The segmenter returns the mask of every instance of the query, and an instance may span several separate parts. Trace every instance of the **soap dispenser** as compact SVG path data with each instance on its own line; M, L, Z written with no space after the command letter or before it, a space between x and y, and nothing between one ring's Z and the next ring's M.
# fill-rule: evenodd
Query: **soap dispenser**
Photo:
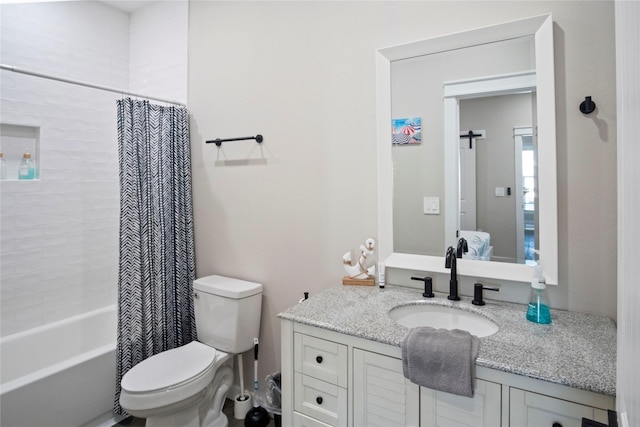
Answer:
M534 277L531 283L531 296L526 315L527 320L541 324L549 324L552 322L550 313L549 304L545 291L546 286L542 271L542 266L539 261L534 268Z

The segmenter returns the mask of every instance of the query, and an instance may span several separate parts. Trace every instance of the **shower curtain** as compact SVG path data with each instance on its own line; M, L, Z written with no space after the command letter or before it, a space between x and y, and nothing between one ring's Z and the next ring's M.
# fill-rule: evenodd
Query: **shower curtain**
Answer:
M157 353L186 344L196 339L196 332L192 294L193 281L195 277L195 262L188 111L182 107L165 107L127 98L117 101L119 158L120 166L120 249L118 291L117 385L114 412L125 415L119 404L121 377L139 362Z

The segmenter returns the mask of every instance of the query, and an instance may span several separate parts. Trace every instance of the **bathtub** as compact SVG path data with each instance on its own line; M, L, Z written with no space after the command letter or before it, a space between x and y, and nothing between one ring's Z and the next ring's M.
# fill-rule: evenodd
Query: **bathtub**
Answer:
M112 414L115 387L116 365L116 332L117 328L116 309L114 305L33 329L11 335L0 339L0 362L1 366L0 385L0 426L5 427L48 427L107 426L116 424L122 417Z

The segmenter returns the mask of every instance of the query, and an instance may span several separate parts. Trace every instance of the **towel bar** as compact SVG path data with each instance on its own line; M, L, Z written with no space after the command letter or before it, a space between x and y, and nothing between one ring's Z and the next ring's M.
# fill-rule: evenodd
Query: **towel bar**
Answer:
M222 139L218 138L214 140L209 140L204 142L207 143L215 143L219 148L223 142L249 140L254 139L257 143L261 143L263 140L263 136L259 134L255 136L243 137L234 138Z

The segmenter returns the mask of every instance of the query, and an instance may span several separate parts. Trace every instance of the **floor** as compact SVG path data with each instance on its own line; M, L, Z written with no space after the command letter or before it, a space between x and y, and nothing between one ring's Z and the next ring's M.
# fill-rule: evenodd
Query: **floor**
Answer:
M223 408L223 413L227 416L229 423L229 427L244 427L244 420L239 420L234 417L234 405L232 400L227 399ZM129 427L141 427L145 426L145 420L138 418L134 418L132 422L128 424L122 423L118 425L123 425ZM267 427L275 427L274 419L271 419Z

